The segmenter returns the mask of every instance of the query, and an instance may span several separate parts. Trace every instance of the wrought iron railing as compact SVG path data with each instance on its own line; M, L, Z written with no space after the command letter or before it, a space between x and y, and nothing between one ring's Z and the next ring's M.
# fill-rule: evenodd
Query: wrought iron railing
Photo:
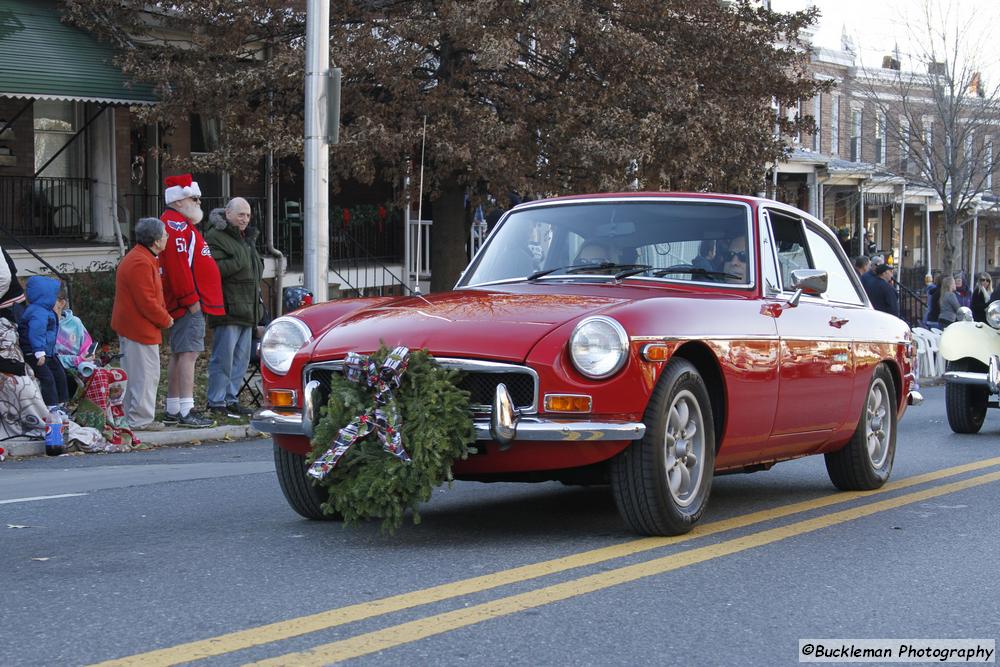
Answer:
M13 176L0 176L0 228L14 237L31 240L46 239L69 241L91 240L96 237L91 212L91 180L86 178Z
M903 284L904 283L896 282L899 289L899 295L900 317L911 327L920 326L927 306L927 301L924 293L915 291Z
M348 232L341 230L335 237L331 232L330 257L329 269L341 279L340 295L344 297L379 296L397 296L411 294L412 290L406 285L402 275L403 267L400 261L399 269L395 271L386 266L386 261L392 262L392 258L372 256L361 243L352 237Z

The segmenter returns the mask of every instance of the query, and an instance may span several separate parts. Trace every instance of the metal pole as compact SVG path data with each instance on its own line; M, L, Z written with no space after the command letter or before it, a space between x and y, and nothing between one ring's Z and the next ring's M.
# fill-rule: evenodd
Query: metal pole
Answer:
M905 249L904 233L905 229L905 208L906 198L905 181L902 186L900 213L899 238L899 252L896 263L897 268L901 271L904 265Z
M420 294L420 287L421 269L423 268L422 247L423 222L422 215L422 197L424 174L425 144L426 142L426 123L427 119L425 114L423 122L420 171L418 197L418 212L416 250L417 263L416 278L414 288L415 293Z
M927 248L927 264L925 278L925 282L933 282L932 269L932 258L931 254L932 248L932 243L930 229L930 197L927 197L925 207L925 232Z
M330 0L307 0L306 68L305 79L305 140L303 237L304 241L304 268L303 281L305 288L312 291L315 303L328 301L329 227L329 151L327 145L327 86L330 61L329 30Z
M867 249L864 244L864 235L865 231L864 222L864 196L863 183L859 182L858 230L857 232L858 236L860 249L858 254L863 255L867 254Z
M977 247L978 233L978 211L974 214L973 223L972 248L971 257L971 268L970 281L974 281L976 274ZM974 282L972 286L976 286Z

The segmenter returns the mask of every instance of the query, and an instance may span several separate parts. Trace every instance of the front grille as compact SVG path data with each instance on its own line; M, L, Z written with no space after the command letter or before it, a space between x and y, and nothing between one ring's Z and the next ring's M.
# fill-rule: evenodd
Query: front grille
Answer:
M438 359L442 366L460 371L458 386L470 393L470 404L474 412L489 411L493 401L497 385L503 382L507 387L514 406L522 412L535 412L537 383L535 374L526 367L509 364L500 364L488 362L477 362L455 359ZM328 400L331 380L334 373L340 373L341 362L329 362L321 364L308 366L305 371L304 381L317 380L320 385L316 393L316 405L325 405Z

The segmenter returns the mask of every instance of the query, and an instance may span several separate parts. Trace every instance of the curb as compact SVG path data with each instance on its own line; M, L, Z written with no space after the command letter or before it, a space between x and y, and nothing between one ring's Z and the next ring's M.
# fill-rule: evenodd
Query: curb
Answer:
M170 429L162 431L140 431L136 433L144 445L161 446L196 445L208 441L229 441L261 437L262 433L248 425L225 425L201 429ZM41 456L45 454L44 441L39 439L17 438L3 442L0 446L6 448L8 456L15 457Z

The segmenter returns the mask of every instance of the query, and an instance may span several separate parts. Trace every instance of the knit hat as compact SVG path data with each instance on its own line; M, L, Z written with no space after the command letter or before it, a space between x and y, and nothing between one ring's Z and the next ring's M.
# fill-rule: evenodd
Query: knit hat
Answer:
M894 270L891 265L884 263L880 263L875 269L876 275L881 275L888 271Z
M176 201L191 197L201 197L201 192L197 182L193 182L191 174L184 174L180 175L170 176L163 181L166 187L165 192L165 201L168 205Z

